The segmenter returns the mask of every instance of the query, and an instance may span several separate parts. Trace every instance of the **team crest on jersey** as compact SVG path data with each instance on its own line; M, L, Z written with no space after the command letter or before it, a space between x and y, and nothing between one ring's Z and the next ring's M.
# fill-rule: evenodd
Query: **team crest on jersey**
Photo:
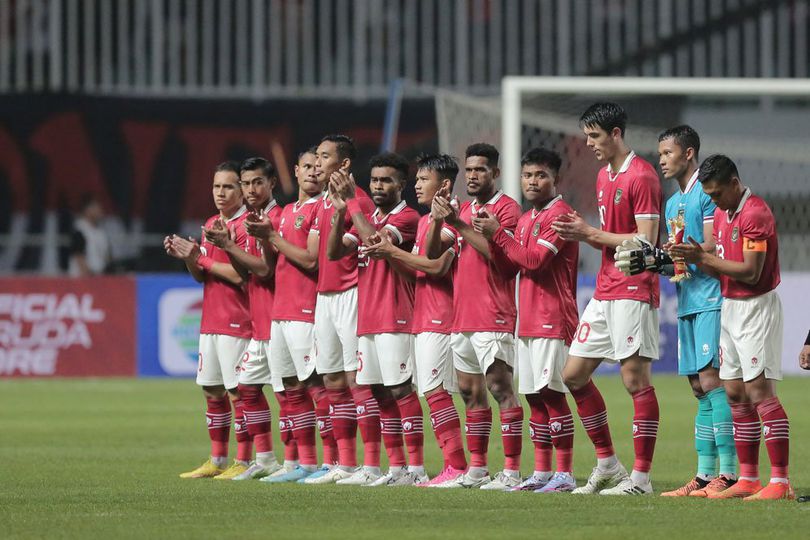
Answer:
M295 229L300 229L305 219L305 215L298 215L295 220L294 225Z
M614 198L614 204L619 204L621 200L621 197L623 192L621 188L619 188L618 190L617 188Z
M538 222L539 223L535 223L535 224L532 231L532 236L538 236L541 224Z
M736 242L739 236L739 231L738 227L735 226L732 231L731 237L731 241L734 242Z

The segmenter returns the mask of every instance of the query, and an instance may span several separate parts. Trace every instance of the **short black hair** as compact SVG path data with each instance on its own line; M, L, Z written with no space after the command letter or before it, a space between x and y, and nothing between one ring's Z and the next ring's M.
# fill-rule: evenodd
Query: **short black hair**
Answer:
M452 183L454 183L459 171L459 166L455 158L446 154L422 154L417 157L416 163L418 169L432 170L439 174L440 180L448 179Z
M689 148L693 148L697 160L700 148L700 139L698 134L690 125L680 125L667 129L659 134L658 141L661 142L670 138L685 152Z
M376 167L390 167L395 169L400 175L399 180L404 183L408 176L409 170L409 163L405 158L398 154L390 152L386 152L374 156L370 159L368 165L370 170Z
M584 113L580 116L580 126L584 127L591 126L597 126L610 134L614 128L619 128L622 136L624 138L627 120L627 115L625 111L619 104L611 102L597 102L588 107Z
M474 156L478 156L486 158L490 167L497 167L499 160L499 151L493 145L486 143L474 143L467 147L465 154L465 159Z
M297 154L296 163L298 163L303 156L307 154L311 154L317 156L317 146L314 145L306 149L301 151Z
M240 175L240 163L232 160L228 160L217 165L215 172L231 172L235 173L238 178Z
M266 159L262 157L252 157L245 159L241 164L239 173L241 177L242 172L258 170L268 179L276 177L276 170L272 163L271 163Z
M557 152L541 147L537 147L529 150L521 157L521 167L528 165L543 165L553 170L555 176L558 175L562 164L562 160L560 156Z
M733 176L739 177L738 169L735 164L728 156L721 154L713 154L705 159L699 166L698 180L702 183L713 181L722 184L730 182Z
M356 148L353 139L343 134L329 134L322 138L320 142L331 142L336 145L338 157L341 159L349 159L353 161L356 157Z

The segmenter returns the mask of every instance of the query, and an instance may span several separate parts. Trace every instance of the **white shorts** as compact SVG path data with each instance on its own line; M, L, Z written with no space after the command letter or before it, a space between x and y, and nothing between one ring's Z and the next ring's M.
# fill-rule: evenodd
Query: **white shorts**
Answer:
M199 340L198 369L196 383L201 386L217 386L222 385L229 390L237 388L242 361L249 343L249 339L217 334L200 334Z
M527 394L536 393L546 387L559 392L569 392L563 382L562 375L563 368L568 355L568 348L562 339L542 338L518 338L518 356L519 390L520 394Z
M464 373L477 374L485 374L497 358L514 368L515 358L515 342L513 334L504 332L465 332L451 334L450 342L453 355L453 362L455 369Z
M243 384L258 385L271 384L270 353L270 340L261 340L251 339L242 360L238 377L238 383Z
M272 321L271 330L270 364L273 376L281 378L297 377L300 382L309 378L315 370L314 353L314 323L299 321Z
M586 358L599 358L614 364L637 353L641 356L655 360L659 358L659 316L657 308L653 308L650 304L634 300L601 300L591 299L582 315L569 351L571 356Z
M358 336L358 361L356 383L362 385L381 384L387 386L395 386L407 382L413 376L413 335L404 333L384 333Z
M425 332L415 335L414 348L416 379L418 391L423 395L441 385L448 391L457 392L457 378L453 367L452 354L450 346L450 335L432 332Z
M767 379L782 380L781 365L782 361L783 313L781 300L774 290L759 296L742 299L724 298L721 311L720 356L720 378L724 380L741 379L746 382L753 380L764 372Z
M317 294L315 318L316 366L318 374L357 371L357 362L358 338L356 333L357 323L357 286L344 291L328 293L321 293Z

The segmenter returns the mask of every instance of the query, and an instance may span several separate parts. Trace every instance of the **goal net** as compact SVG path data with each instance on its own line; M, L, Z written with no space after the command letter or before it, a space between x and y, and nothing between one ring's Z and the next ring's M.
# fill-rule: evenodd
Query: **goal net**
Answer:
M783 270L806 270L810 265L810 150L806 134L810 121L810 83L797 80L506 77L503 83L501 96L486 98L439 91L436 98L440 151L462 158L467 145L476 142L490 142L501 150L502 183L505 191L520 201L519 156L530 147L541 146L556 150L563 158L561 189L567 201L592 223L598 223L594 189L597 170L601 166L587 147L577 119L592 102L608 100L620 103L628 113L627 142L638 154L657 166L657 136L663 129L689 123L701 136L701 158L714 153L726 153L736 162L743 182L770 204L776 216L780 237L780 259ZM598 266L598 252L582 249L584 271L595 272ZM665 195L669 196L677 187L674 182L663 181ZM457 190L464 192L460 182Z

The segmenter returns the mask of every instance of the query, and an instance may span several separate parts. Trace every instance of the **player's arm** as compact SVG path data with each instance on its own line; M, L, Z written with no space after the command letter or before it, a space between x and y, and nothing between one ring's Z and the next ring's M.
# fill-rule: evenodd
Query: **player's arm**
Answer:
M432 277L443 277L450 270L455 254L453 247L454 242L445 238L443 243L444 251L438 259L432 259L406 251L393 244L388 234L381 235L379 242L367 248L366 252L370 257L385 257L395 270L402 275L410 274L415 276L415 271L420 271Z
M317 272L318 268L318 236L314 234L308 234L305 248L293 244L282 237L274 228L269 234L268 243L280 253L281 253L295 266L306 272L311 273Z
M223 223L221 219L217 219L210 228L203 228L203 234L206 240L227 253L231 265L241 277L243 281L248 281L251 270L245 260L238 255L242 254L261 263L261 260L248 254L244 251L244 247L248 238L244 232L238 233L238 241L234 239L234 233Z
M697 264L701 269L708 273L718 275L725 275L737 281L751 285L755 284L759 281L765 261L767 252L767 239L757 240L743 237L743 262L726 260L703 249L700 243L689 236L688 243L672 246L670 251L673 257L683 257L687 263Z
M175 235L171 241L172 248L180 255L190 273L196 281L201 282L205 280L206 272L221 280L232 284L236 286L243 286L244 280L231 264L215 261L209 256L202 254L199 244L191 238L184 239Z
M613 233L591 226L575 211L568 214L561 215L552 225L552 229L564 240L585 242L597 249L604 247L615 248L619 246L626 240L631 240L638 235L644 235L645 238L654 240L658 238L659 217L653 217L635 218L637 232L629 233Z
M197 265L196 260L201 255L198 244L196 247L196 254L192 256L194 251L193 246L197 244L191 237L187 240L181 238L176 235L169 235L164 238L164 248L167 254L172 257L183 261L191 276L198 282L203 282L205 278L205 272Z

